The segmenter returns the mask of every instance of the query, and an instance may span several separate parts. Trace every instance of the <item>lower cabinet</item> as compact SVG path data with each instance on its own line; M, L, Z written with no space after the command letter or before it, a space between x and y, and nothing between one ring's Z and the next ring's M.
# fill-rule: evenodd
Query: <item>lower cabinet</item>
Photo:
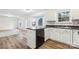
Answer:
M51 28L46 28L45 30L44 28L45 37L45 41L51 37L50 32L51 34Z
M60 33L61 38L59 40L64 43L70 44L71 46L72 42L72 30L70 29L62 29L61 28Z
M27 45L31 48L39 48L44 42L44 29L40 29L36 30L27 29L25 35L24 35L27 39Z
M53 40L54 40L68 44L73 45L71 46L78 47L79 49L79 30L75 29L68 29L56 28L52 28L54 27L45 29L45 39L47 40L49 38Z
M50 31L51 37L51 39L59 41L60 37L60 32L59 34L60 30L61 29L55 28L51 28L51 33Z
M51 39L56 40L60 42L66 43L71 45L72 43L72 30L68 29L56 28L52 28L50 32L51 38Z
M29 46L31 48L36 48L36 31L27 29L28 30L23 30L21 31L20 29L19 38L22 38L23 40L23 38L27 40L27 44L26 42L27 46Z
M44 30L44 33L45 33L45 40L47 40L47 39L52 39L60 42L66 43L75 46L75 47L79 47L79 30L75 30L73 29L72 31L71 29L62 29L62 28L47 28ZM27 39L27 45L32 48L36 48L37 43L36 42L37 42L37 39L36 39L36 31L35 30L29 30L28 28L26 31L21 31L20 36L19 36L20 38L25 37ZM39 41L39 40L38 40ZM39 42L38 43L39 43Z
M75 46L79 48L79 30L75 30L74 28L73 33L73 41L72 42L73 46Z
M27 39L27 45L31 48L36 48L36 31L32 30L27 30L26 34L25 35Z

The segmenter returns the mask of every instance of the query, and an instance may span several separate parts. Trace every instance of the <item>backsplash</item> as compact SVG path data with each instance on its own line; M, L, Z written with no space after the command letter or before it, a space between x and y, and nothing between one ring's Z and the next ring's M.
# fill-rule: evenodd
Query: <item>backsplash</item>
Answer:
M79 19L75 19L77 20L72 20L72 22L62 22L58 23L60 22L51 21L47 21L46 24L47 25L72 25L76 26L74 25L79 26Z
M46 25L51 25L57 23L54 21L48 21L47 20Z
M79 24L79 19L73 19L72 22L74 24Z

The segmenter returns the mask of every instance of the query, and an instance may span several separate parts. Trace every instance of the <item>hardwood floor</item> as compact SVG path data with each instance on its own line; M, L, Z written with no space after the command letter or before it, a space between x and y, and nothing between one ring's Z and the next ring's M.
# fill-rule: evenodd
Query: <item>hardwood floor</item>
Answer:
M27 42L26 38L21 39L16 36L18 35L13 35L15 36L4 37L0 38L0 49L31 49L27 46ZM54 40L49 39L45 42L44 43L44 44L37 49L76 49L76 47L71 46L67 44L62 43Z
M23 39L21 39L17 38L16 34L15 36L4 37L0 38L0 49L26 49L27 48L27 44L25 43L27 43L25 38Z
M54 40L48 39L43 45L38 48L41 49L76 49L76 48L67 44L59 42Z

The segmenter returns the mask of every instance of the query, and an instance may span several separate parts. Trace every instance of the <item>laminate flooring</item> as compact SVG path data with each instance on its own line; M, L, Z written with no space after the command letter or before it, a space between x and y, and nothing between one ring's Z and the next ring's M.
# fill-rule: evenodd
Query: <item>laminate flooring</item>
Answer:
M15 34L14 36L2 37L0 39L0 49L27 49L27 43L26 45L27 42L25 38L22 39L18 38Z
M60 42L54 40L48 39L49 40L45 41L43 45L38 48L41 49L75 49L77 48L70 45Z

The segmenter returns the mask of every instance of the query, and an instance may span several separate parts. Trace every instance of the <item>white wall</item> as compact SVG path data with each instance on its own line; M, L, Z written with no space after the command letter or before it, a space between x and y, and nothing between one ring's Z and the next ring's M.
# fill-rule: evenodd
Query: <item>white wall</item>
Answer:
M28 17L26 16L20 16L22 17L18 17L17 25L18 24L17 26L19 27L17 28L24 29L28 28L28 23L27 25L28 19Z
M12 17L0 16L0 29L12 29L17 27L17 18Z
M56 9L49 9L45 14L47 22L48 21L54 21L56 16L55 17L56 11Z
M31 27L30 23L31 25L31 21L29 21L33 19L32 18L29 14L27 17L27 28L30 28Z
M52 26L53 22L53 21L57 21L57 9L48 9L45 13L44 11L45 21L46 19L46 24L49 25L51 24Z
M79 19L79 9L71 9L71 15L72 19Z
M45 12L38 12L32 15L28 15L27 18L27 28L32 28L32 21L34 18L35 17L41 16L45 16ZM46 19L46 18L45 17L45 19Z

